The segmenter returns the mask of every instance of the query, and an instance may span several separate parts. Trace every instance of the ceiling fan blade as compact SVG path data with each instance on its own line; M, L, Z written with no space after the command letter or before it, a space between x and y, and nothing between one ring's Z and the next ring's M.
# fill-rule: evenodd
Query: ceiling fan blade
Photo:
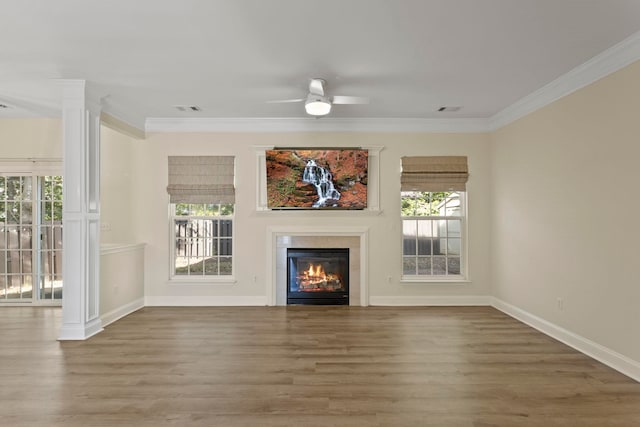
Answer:
M322 79L314 78L310 80L309 88L309 92L314 95L325 96L324 87L324 86L326 82Z
M365 97L346 96L342 96L336 95L338 96L333 96L332 103L335 104L368 104L369 102L369 98Z
M265 102L271 104L280 103L292 103L301 102L305 101L306 98L297 98L299 99L295 99L277 100L267 101Z

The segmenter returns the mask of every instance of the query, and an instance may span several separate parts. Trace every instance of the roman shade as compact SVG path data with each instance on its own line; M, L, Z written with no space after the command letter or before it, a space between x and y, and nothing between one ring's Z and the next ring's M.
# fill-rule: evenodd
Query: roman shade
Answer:
M234 175L234 156L168 156L168 184L167 191L170 196L170 203L214 203L233 204L235 200Z
M408 191L441 192L450 191L465 191L468 178L467 156L419 156L417 157L402 157L401 191Z

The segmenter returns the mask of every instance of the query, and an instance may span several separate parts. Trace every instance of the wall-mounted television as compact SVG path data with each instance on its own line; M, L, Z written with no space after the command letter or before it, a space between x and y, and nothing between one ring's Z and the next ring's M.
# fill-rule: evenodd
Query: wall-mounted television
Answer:
M267 206L271 209L346 209L361 210L367 208L368 150L355 148L335 149L284 149L266 150L266 162Z

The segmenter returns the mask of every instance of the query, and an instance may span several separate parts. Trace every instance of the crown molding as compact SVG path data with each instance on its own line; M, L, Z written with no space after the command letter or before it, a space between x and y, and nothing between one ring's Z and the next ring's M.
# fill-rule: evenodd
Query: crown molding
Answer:
M61 103L55 103L43 100L24 97L18 97L3 93L0 93L0 103L7 105L12 108L0 111L0 118L36 118L40 117L51 118L57 118L61 117Z
M539 89L492 116L488 122L490 131L495 131L531 113L552 103L557 100L591 84L604 77L623 68L640 59L640 31L601 53Z
M145 127L146 133L157 132L302 132L419 132L466 133L487 132L489 128L487 119L470 118L466 119L424 119L390 118L324 118L320 119L306 118L147 118Z
M121 133L139 140L142 140L146 138L145 132L138 127L116 117L109 113L103 111L101 115L101 124L114 130Z
M145 135L145 116L139 112L134 111L120 104L114 105L113 101L110 96L106 96L101 99L102 110L103 116L107 115L109 116L106 120L106 124L116 130L138 139L144 139Z

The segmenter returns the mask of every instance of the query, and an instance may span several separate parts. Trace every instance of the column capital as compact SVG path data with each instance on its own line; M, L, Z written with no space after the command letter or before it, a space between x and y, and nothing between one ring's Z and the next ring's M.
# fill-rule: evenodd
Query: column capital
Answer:
M86 80L80 79L60 79L56 81L62 88L62 97L64 101L71 99L85 99L85 94Z
M86 110L95 115L100 115L103 107L103 100L107 95L101 94L95 89L95 85L83 79L59 79L58 82L62 88L63 111L65 107L88 109Z

